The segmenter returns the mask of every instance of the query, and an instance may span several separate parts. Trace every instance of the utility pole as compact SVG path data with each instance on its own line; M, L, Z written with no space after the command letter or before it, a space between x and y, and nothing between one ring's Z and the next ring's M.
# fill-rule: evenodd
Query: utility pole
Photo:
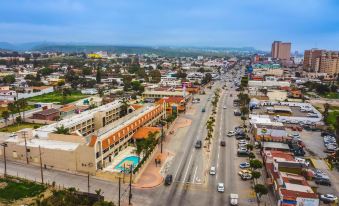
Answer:
M130 169L130 176L129 191L129 205L131 205L132 194L132 190L131 186L132 180L133 168L133 164L131 164Z
M120 202L121 188L121 177L119 177L118 191L118 206L120 206Z
M4 158L4 176L5 178L7 174L7 170L6 157L6 151L7 143L2 143L1 146L3 146Z
M41 179L42 183L44 183L43 173L42 160L41 148L39 144L39 151L40 161L40 165Z
M88 195L90 192L90 175L88 171L87 185L88 183Z
M26 163L29 164L28 153L27 146L26 131L23 131L22 134L24 138L25 142L25 149L26 159Z
M164 137L163 125L161 128L161 146L160 144L161 148L160 147L161 150L161 155L163 151L163 135Z

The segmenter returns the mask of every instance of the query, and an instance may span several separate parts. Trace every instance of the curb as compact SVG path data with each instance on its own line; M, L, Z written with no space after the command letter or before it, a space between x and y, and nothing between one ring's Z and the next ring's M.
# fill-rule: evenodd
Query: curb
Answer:
M164 178L162 176L161 180L162 181L157 184L152 186L142 186L134 185L132 184L133 189L134 188L141 189L151 189L159 186L164 182Z

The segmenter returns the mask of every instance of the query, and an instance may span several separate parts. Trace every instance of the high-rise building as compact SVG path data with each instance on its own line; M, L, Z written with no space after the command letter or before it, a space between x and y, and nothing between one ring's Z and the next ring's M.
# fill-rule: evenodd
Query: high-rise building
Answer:
M272 43L272 47L271 52L272 58L276 59L285 60L289 60L291 56L291 43L283 42L279 41L275 41Z
M312 50L305 50L304 55L304 60L303 67L304 71L310 72L314 72L332 74L339 73L339 52L337 51L331 51L315 49L310 49Z

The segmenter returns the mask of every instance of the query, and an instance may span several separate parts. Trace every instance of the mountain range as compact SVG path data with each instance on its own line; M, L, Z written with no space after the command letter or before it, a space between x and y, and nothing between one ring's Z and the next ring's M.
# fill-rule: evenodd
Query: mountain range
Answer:
M106 51L114 53L125 53L144 54L146 53L151 54L155 54L165 56L179 56L184 55L188 56L205 55L212 55L214 56L225 55L225 53L255 53L262 52L252 47L243 47L239 48L229 47L175 47L163 46L159 47L145 46L122 46L102 44L80 43L65 43L43 42L30 42L26 43L14 44L6 42L0 42L0 50L6 50L23 52L24 51L56 52L64 52L68 53L75 52L85 52L85 53L101 51Z

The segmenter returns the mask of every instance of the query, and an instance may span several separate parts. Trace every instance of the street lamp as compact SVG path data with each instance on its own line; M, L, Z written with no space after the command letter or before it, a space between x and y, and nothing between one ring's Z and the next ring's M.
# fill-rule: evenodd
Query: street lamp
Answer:
M7 170L6 157L6 147L8 146L7 143L1 143L0 145L3 146L4 156L4 174L5 178L7 174Z

